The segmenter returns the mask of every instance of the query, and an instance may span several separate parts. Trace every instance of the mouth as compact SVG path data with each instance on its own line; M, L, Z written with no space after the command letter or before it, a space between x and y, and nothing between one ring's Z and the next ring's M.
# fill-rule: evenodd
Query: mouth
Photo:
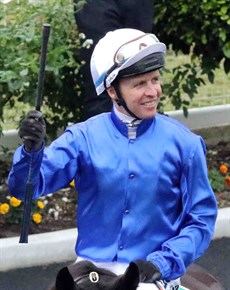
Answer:
M157 99L153 99L155 100L151 100L144 102L142 102L141 105L147 107L155 107L157 103Z

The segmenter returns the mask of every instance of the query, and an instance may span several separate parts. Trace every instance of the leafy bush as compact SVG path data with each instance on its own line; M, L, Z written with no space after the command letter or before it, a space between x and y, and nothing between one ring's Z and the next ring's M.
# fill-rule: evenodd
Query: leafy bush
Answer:
M70 225L75 224L74 217L75 213L75 209L77 201L77 193L76 193L74 181L72 181L68 186L60 190L54 194L50 194L43 196L36 200L33 200L31 210L32 232L34 232L34 229L38 229L42 224L46 224L57 222L54 227L58 229L63 228L63 225ZM0 158L0 237L6 237L7 233L3 231L12 225L16 225L21 224L23 215L24 206L24 202L21 201L10 195L9 190L7 184L7 179L9 172L11 168L13 155L9 150L5 149L4 152L4 156ZM70 222L69 217L71 214L73 218Z
M6 196L4 201L1 203L0 201L0 216L2 215L5 220L6 223L11 224L17 224L21 223L23 208L23 203L19 200L14 197ZM36 224L40 224L42 221L42 217L44 210L45 206L42 200L38 199L40 200L33 201L32 208L32 213L31 217L32 221Z
M190 62L183 65L176 66L172 69L173 77L171 83L165 86L164 91L165 95L171 99L176 109L183 108L186 116L187 114L187 107L190 102L183 99L182 92L184 92L191 100L197 92L197 88L204 83L204 75L207 75L210 82L213 83L215 74L215 70L222 63L226 73L230 73L230 0L224 0L162 0L160 1L156 0L154 3L154 30L157 35L164 42L176 53L182 53L190 55Z
M4 4L0 1L0 122L3 121L3 113L4 105L8 104L13 108L16 102L27 103L34 107L37 85L37 79L41 46L41 38L42 24L46 22L51 24L51 32L48 50L45 83L43 112L45 112L47 119L47 127L49 135L55 135L57 128L64 127L69 123L81 121L83 101L81 97L82 80L79 71L81 64L79 57L80 43L80 37L75 22L73 11L73 1L56 0L18 0ZM226 73L230 72L230 6L229 0L186 0L167 0L159 1L155 0L154 5L154 25L153 32L171 49L177 53L183 52L190 55L190 61L182 65L176 64L171 70L165 70L164 74L170 73L171 77L169 81L164 84L164 93L159 111L164 111L164 102L170 100L176 109L183 108L185 116L191 99L197 94L197 88L204 83L204 75L208 76L210 82L213 82L215 70L222 62ZM81 0L80 6L84 5L87 0Z
M212 187L215 192L220 193L226 188L229 188L230 184L230 177L228 173L229 170L227 165L225 164L221 164L219 168L214 168L210 170L209 171L209 175L208 173L210 183Z
M80 47L80 38L77 31L73 15L73 5L71 0L66 1L62 0L34 1L21 0L19 1L13 1L6 4L0 3L0 31L1 35L0 42L0 118L2 119L4 105L8 103L12 108L16 102L21 102L28 103L34 108L37 88L37 79L39 68L39 61L41 49L41 41L42 27L44 23L49 23L51 27L50 39L49 39L44 92L44 105L42 109L47 115L47 126L49 132L55 132L58 127L66 126L68 122L79 120L81 117L80 109L82 105L82 101L80 97L80 78L78 72L81 64L78 58L78 54Z

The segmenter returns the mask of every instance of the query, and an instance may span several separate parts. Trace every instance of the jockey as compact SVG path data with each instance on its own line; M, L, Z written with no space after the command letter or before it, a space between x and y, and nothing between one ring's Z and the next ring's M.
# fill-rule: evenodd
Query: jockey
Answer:
M46 147L44 143L45 129L42 113L31 110L20 126L19 134L24 144L16 150L12 167L8 181L11 194L23 200L31 153L33 156L33 173L34 199L64 187L74 178L78 195L77 219L78 225L78 235L76 245L78 260L87 259L102 267L106 267L118 274L123 273L130 262L134 261L138 265L141 283L154 283L160 279L166 289L178 289L178 278L184 274L187 267L203 254L209 245L213 234L217 213L217 202L208 179L205 155L206 151L204 140L177 121L167 116L157 113L157 107L162 92L159 71L164 65L165 44L159 41L155 35L132 29L123 28L108 33L96 44L91 60L91 71L97 94L107 91L113 103L112 113L102 113L83 122L68 127L63 134ZM34 143L35 152L31 148L31 143Z

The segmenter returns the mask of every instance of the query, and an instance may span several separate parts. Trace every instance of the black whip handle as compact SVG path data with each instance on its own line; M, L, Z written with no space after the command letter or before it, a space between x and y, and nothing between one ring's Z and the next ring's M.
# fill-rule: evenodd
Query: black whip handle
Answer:
M19 243L28 243L29 228L31 216L32 207L33 189L33 178L32 174L33 158L33 149L30 158L30 160L28 178L26 185L24 203L24 207L22 220L21 227L21 231ZM50 32L50 25L48 24L44 24L43 26L42 39L42 44L40 62L39 72L38 76L38 80L37 95L35 109L39 111L40 111L42 103L43 95L43 91L45 72L46 59L48 43Z
M40 64L38 78L37 95L35 109L39 111L40 111L42 105L43 97L43 92L45 73L45 68L46 62L47 50L50 32L50 24L44 24L43 27L42 40L42 44L40 60Z

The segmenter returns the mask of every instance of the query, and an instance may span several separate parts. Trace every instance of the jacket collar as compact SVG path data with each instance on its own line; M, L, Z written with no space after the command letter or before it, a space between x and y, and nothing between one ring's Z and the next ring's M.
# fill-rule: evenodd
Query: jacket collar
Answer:
M111 116L111 118L113 122L116 127L120 132L122 134L128 138L128 128L126 124L120 119L119 119L117 115L115 114L114 109L112 109ZM150 127L154 120L155 123L155 118L152 118L143 120L142 121L137 127L137 130L136 137L138 137L144 133L145 133L148 128Z

